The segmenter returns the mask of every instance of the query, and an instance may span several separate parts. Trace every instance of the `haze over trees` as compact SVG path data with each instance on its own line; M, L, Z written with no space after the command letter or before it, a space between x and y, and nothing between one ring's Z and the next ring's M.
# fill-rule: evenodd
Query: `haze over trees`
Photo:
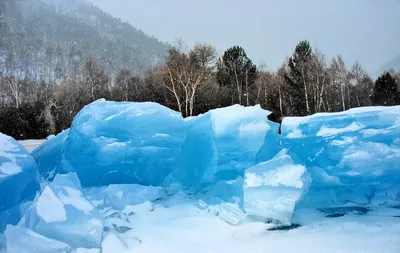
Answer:
M374 82L359 62L346 67L340 55L328 60L320 50L312 48L307 40L300 41L288 58L277 71L267 71L261 66L256 66L246 53L245 49L239 46L229 48L219 56L212 44L199 43L188 49L181 40L170 47L147 36L127 24L115 19L82 0L75 0L66 5L64 1L32 0L26 6L12 1L1 2L0 25L1 32L0 41L0 131L18 139L43 138L69 127L75 115L87 104L101 98L118 101L151 101L160 103L182 113L186 117L197 115L214 108L236 104L247 106L259 104L264 108L285 116L301 116L321 112L335 112L362 106L400 104L400 73L393 70L384 73Z

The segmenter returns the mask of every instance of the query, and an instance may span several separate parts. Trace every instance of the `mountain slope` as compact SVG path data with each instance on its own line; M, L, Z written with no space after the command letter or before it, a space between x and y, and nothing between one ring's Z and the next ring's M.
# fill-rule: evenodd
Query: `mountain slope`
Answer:
M0 6L0 71L22 75L30 75L36 77L46 77L53 76L57 78L74 74L81 68L85 60L89 56L97 57L105 66L107 72L114 74L122 67L128 67L139 73L143 73L149 66L161 63L167 49L167 45L124 22L107 14L92 4L82 0L32 0L28 1L1 1Z
M400 70L400 55L398 55L398 56L387 63L382 67L382 69L386 69L387 70L391 69Z
M385 64L381 67L380 68L380 69L376 71L375 76L377 76L381 75L384 71L388 71L394 69L392 70L399 71L400 71L400 55L398 55L398 56L394 58Z

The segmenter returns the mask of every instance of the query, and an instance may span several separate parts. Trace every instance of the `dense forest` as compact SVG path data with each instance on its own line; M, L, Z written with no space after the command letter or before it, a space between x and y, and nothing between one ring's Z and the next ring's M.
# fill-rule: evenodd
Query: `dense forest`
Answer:
M18 1L5 0L0 2L0 71L7 74L13 74L21 78L37 79L49 82L60 82L64 77L77 75L84 64L87 57L92 56L103 62L106 73L115 76L122 67L130 67L135 73L142 74L151 66L162 64L168 45L148 36L141 31L128 24L105 13L92 4L82 0L40 0Z
M254 64L241 46L230 47L221 55L217 55L215 48L208 43L199 43L189 49L180 41L169 47L144 35L128 25L116 20L82 0L73 1L73 5L63 6L61 1L33 0L28 2L46 13L26 12L36 16L27 19L26 13L13 16L16 20L11 20L7 13L18 10L22 12L21 6L6 4L7 11L1 15L2 33L0 50L3 54L0 63L0 131L18 139L43 138L69 127L74 117L86 104L101 98L117 101L150 101L157 102L180 112L186 117L203 113L211 109L234 104L249 105L259 104L264 108L283 116L299 116L322 112L334 112L362 106L400 104L400 73L389 69L374 81L358 61L348 68L340 56L327 60L321 51L312 48L307 40L299 42L278 70L272 72ZM40 19L46 26L35 25ZM114 29L127 29L123 34ZM80 11L72 10L72 6L78 6ZM45 6L35 6L47 2ZM103 28L108 24L108 29Z

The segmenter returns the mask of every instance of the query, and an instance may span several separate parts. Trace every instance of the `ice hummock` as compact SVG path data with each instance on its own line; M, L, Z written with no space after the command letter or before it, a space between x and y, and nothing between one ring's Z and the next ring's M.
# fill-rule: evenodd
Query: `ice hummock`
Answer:
M119 210L123 209L129 205L136 205L144 203L148 201L154 201L163 197L164 193L164 189L162 187L146 186L134 184L129 184L127 185L110 185L105 189L104 194L106 200L114 207Z
M38 161L42 174L76 172L79 176L83 186L101 186L111 184L137 184L159 186L167 186L173 184L179 184L182 188L196 192L204 187L222 180L234 180L239 176L243 176L244 170L255 164L255 159L261 147L265 142L265 137L268 132L273 131L272 123L266 120L269 111L263 110L259 105L250 107L236 105L225 108L216 109L199 116L185 119L178 113L156 103L144 103L110 102L101 100L88 105L76 116L70 129L63 132L49 140L40 147L34 150L33 155Z
M206 172L206 176L211 177L216 181L221 180L235 180L238 176L242 176L245 169L255 164L255 159L258 152L264 143L266 134L272 130L271 123L266 120L270 112L261 108L259 105L246 107L236 105L228 107L212 110L206 114L210 114L209 121L211 119L215 146L217 154L217 163L216 167L210 166Z
M160 185L166 176L170 174L186 132L184 120L180 114L158 104L148 102L140 103L97 101L88 105L76 115L64 145L63 164L65 171L75 172L79 175L82 185L89 186L98 186L112 184L136 183L146 185Z
M282 135L278 134L279 125L266 119L269 112L258 106L243 107L238 105L212 110L202 115L185 119L178 113L155 103L137 103L96 101L83 109L75 118L71 129L46 142L43 147L35 150L34 154L43 172L55 168L63 173L76 172L84 186L99 186L118 183L160 186L169 188L173 185L192 193L212 191L228 182L244 176L245 170L259 163L267 162L283 149L287 149L288 154L296 164L306 167L313 180L309 193L298 205L305 207L331 207L351 204L360 205L371 204L376 192L384 203L393 205L397 203L391 190L399 180L400 112L399 106L389 107L370 107L353 109L339 113L321 113L306 117L286 117L282 123ZM235 187L219 188L226 193L213 194L223 201L239 203L236 197L242 198ZM62 157L61 162L48 166L46 155L52 157Z
M44 178L52 179L57 173L63 173L63 169L62 162L63 155L64 143L67 138L69 133L69 129L67 129L55 136L49 136L46 142L34 149L31 153L34 158L37 162L39 167L40 173Z
M276 220L285 225L290 225L292 216L295 209L296 205L303 197L307 193L311 180L306 168L300 164L296 164L287 153L287 150L283 150L269 161L260 163L246 170L244 180L244 202L243 206L246 213L258 219L267 220Z
M66 243L74 248L99 248L101 243L103 228L103 222L104 218L101 212L95 208L91 202L85 197L82 191L79 179L75 173L58 174L51 183L47 185L31 206L25 213L18 225L18 226L29 229L43 236Z
M68 244L52 239L48 238L33 231L29 229L16 226L8 225L5 234L7 241L7 253L34 253L38 252L43 253L62 253L71 252L72 248Z
M215 109L196 117L189 118L185 120L187 131L186 138L182 144L177 163L171 175L166 181L168 183L178 183L189 189L197 190L214 184L221 180L225 181L234 180L238 177L243 176L244 170L255 164L256 156L264 142L266 134L272 131L271 122L265 120L270 112L262 109L259 105L255 106L246 107L235 105L230 107Z
M237 105L213 110L199 116L183 119L180 114L155 103L137 103L97 101L85 107L76 117L70 130L48 141L43 147L36 150L35 156L43 172L55 168L62 173L76 172L83 185L95 187L122 184L132 184L164 188L166 192L183 190L187 193L198 194L207 205L231 203L253 215L260 215L266 219L276 219L286 224L298 208L339 208L345 206L366 206L374 204L395 206L399 204L396 186L399 181L400 159L400 107L369 107L338 113L322 113L306 117L286 117L282 123L282 135L278 134L279 125L267 120L269 112L258 105L246 107ZM268 209L261 205L245 203L248 198L261 200L261 195L250 196L253 189L244 182L252 170L274 176L293 173L300 176L308 175L312 179L308 189L307 181L302 176L298 180L304 183L304 187L282 187L267 185L256 189L272 194L269 198L273 200L273 191L288 193L286 204L282 204L279 211L267 213ZM61 157L61 161L50 167L40 160L53 151L58 154L53 157ZM280 166L267 166L283 156L288 158L278 162L290 164L284 171L279 171ZM114 207L121 209L130 200L122 196L120 203L114 202ZM284 200L277 199L271 210Z
M32 200L39 189L39 178L38 167L32 156L13 138L0 133L0 233L3 232L7 224L17 224L21 216L21 203Z
M288 153L298 162L306 166L309 170L313 180L309 193L299 205L303 207L325 208L323 207L358 206L372 205L376 194L380 195L382 205L397 205L392 189L396 187L400 181L400 105L391 107L373 107L357 108L338 113L321 113L306 117L290 118L284 118L282 125L282 147L288 149Z
M335 221L357 220L354 226L366 227L357 221L362 216L375 222L373 215L385 215L385 226L390 223L392 231L396 230L400 192L398 185L400 172L400 107L370 107L338 113L317 114L309 117L285 118L282 124L282 134L278 135L279 125L267 120L269 112L258 106L250 107L235 106L213 110L197 117L183 119L180 114L153 103L120 103L97 101L86 107L77 115L70 130L49 140L46 148L36 149L35 159L54 154L56 165L48 166L47 160L40 164L42 174L56 168L56 173L76 172L84 188L80 191L85 199L92 203L104 219L103 226L104 232L99 244L79 246L95 250L102 245L109 250L114 241L121 246L121 250L136 248L143 243L149 247L148 240L152 241L155 229L168 238L172 226L186 227L182 224L192 219L196 227L203 227L203 221L211 215L219 216L210 223L216 226L216 232L233 224L238 229L228 233L240 236L250 223L273 222L286 225L285 229L295 228L300 231L314 230L324 223L330 229ZM77 245L62 238L54 238L46 232L42 236L66 243L76 250ZM56 193L52 190L59 202L51 200L55 209L66 205ZM344 230L354 233L353 225L349 223ZM184 213L188 215L181 223L175 223ZM85 212L78 212L84 222L88 216ZM25 206L21 210L28 214L33 209ZM31 227L24 227L22 221L19 225L42 235ZM51 182L41 182L44 187L51 187ZM43 188L42 195L36 199L33 206L37 204L37 200L46 195ZM141 238L128 243L128 238ZM302 227L289 226L294 222ZM153 229L148 229L148 224L153 224ZM55 219L61 219L62 211Z

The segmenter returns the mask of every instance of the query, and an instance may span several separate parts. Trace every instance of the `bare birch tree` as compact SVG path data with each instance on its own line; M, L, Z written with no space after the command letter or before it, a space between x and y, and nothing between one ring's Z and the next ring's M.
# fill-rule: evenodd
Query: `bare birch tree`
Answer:
M171 47L165 62L165 72L166 78L164 85L175 97L178 109L185 116L192 116L195 108L195 98L199 85L203 84L212 74L212 64L215 59L216 55L215 49L211 45L205 44L197 44L187 52L178 47Z

